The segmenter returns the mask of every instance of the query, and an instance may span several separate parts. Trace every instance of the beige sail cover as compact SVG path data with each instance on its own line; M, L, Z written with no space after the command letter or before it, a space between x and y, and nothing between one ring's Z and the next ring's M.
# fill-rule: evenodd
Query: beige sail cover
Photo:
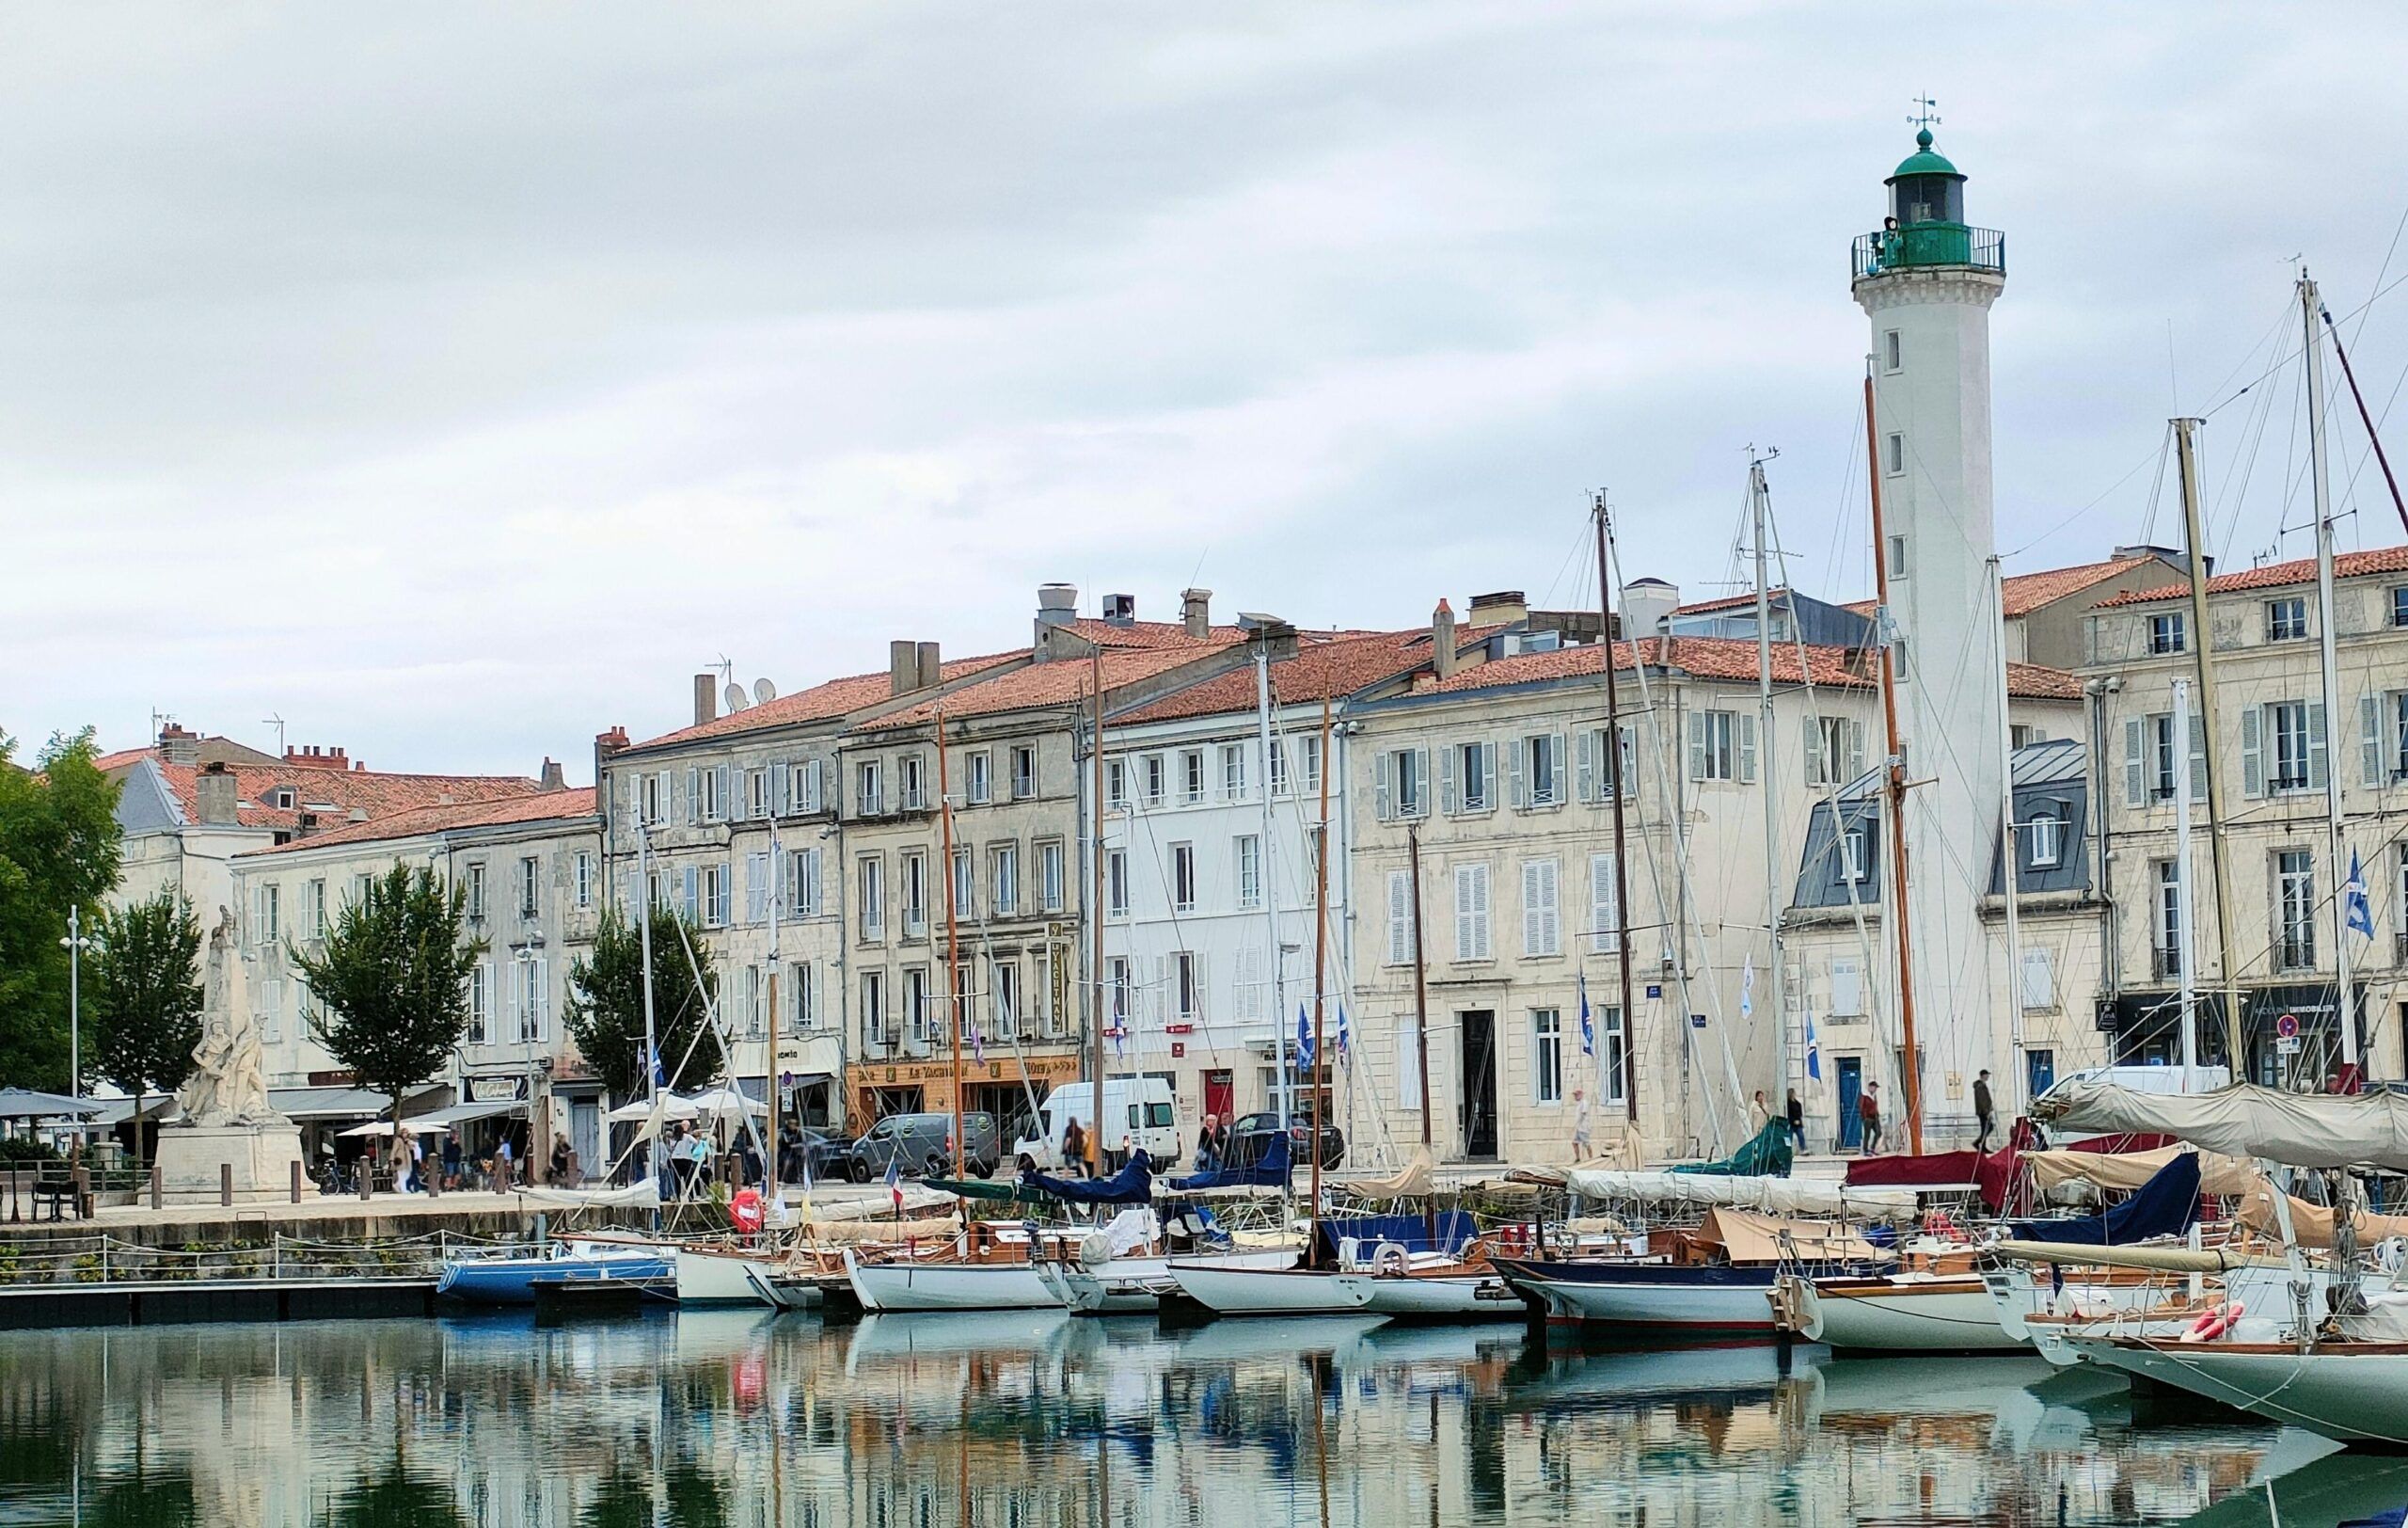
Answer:
M2020 1161L2032 1171L2036 1186L2044 1192L2068 1181L2085 1182L2103 1189L2126 1192L2134 1191L2177 1156L2192 1149L2184 1146L2168 1146L2155 1151L2117 1154L2061 1150L2023 1153ZM2212 1151L2198 1154L2202 1192L2222 1196L2244 1195L2259 1186L2261 1174L2246 1161Z
M961 1233L960 1221L950 1218L905 1220L814 1220L804 1231L806 1241L825 1245L899 1244L908 1241L951 1241Z
M1719 1206L1785 1215L1878 1216L1912 1215L1918 1204L1914 1188L1851 1188L1835 1182L1769 1177L1624 1171L1582 1167L1570 1170L1564 1176L1569 1188L1590 1199L1636 1201L1661 1204Z
M1891 1254L1868 1243L1850 1227L1833 1222L1768 1216L1728 1207L1710 1209L1696 1234L1698 1240L1720 1245L1734 1263L1766 1263L1797 1258L1811 1261L1887 1259Z
M1341 1181L1342 1186L1354 1195L1370 1199L1422 1197L1432 1193L1434 1181L1434 1159L1428 1146L1417 1146L1411 1158L1396 1172L1384 1178L1348 1178Z
M2337 1215L2332 1207L2313 1204L2290 1195L2289 1206L2296 1245L2309 1249L2333 1248ZM2279 1243L2284 1235L2271 1187L2261 1180L2243 1199L2237 1217L2248 1230ZM2408 1236L2408 1217L2377 1215L2361 1210L2354 1224L2361 1248L2394 1237Z
M2311 1169L2364 1166L2408 1172L2408 1096L2383 1091L2353 1095L2297 1094L2243 1083L2203 1094L2150 1094L2088 1079L2067 1082L2040 1107L2053 1128L2089 1134L2124 1132L2166 1134L2211 1151Z

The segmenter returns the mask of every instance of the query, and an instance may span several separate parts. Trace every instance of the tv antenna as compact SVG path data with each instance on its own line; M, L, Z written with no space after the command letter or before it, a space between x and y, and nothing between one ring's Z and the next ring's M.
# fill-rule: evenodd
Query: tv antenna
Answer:
M276 730L277 744L277 755L280 759L287 752L286 738L287 724L279 714L272 714L267 718L262 719L261 724L273 726Z

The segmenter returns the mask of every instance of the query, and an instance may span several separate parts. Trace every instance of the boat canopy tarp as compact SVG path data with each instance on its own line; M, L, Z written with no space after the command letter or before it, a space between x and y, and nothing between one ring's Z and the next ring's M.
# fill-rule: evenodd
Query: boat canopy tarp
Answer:
M1019 1181L1022 1192L1046 1195L1070 1204L1143 1204L1151 1202L1153 1170L1149 1154L1143 1149L1133 1151L1130 1161L1112 1176L1101 1180L1059 1178L1033 1171L1023 1173Z
M2408 1094L2380 1091L2350 1095L2291 1093L2246 1083L2199 1094L2152 1094L2085 1079L2067 1083L2048 1102L2059 1126L2072 1130L2164 1133L2214 1152L2309 1168L2371 1167L2396 1172L2408 1171Z
M944 1241L956 1237L961 1229L958 1220L949 1218L903 1220L811 1220L802 1232L806 1242L831 1246L848 1245L898 1244L909 1241Z
M2171 1146L2151 1151L2115 1154L2069 1149L2025 1153L2023 1162L2032 1172L2036 1187L2045 1192L2069 1181L2086 1182L2105 1190L2134 1192L2177 1155L2190 1153L2190 1147ZM2200 1153L2201 1192L2224 1196L2248 1194L2260 1184L2260 1173L2245 1160L2213 1153Z
M1259 1158L1247 1166L1223 1167L1185 1176L1166 1179L1166 1186L1173 1191L1193 1192L1243 1187L1286 1187L1291 1167L1291 1138L1285 1131L1274 1134Z
M1319 1224L1322 1253L1334 1260L1340 1241L1351 1238L1366 1252L1383 1241L1402 1245L1410 1252L1437 1252L1453 1255L1476 1239L1480 1232L1472 1216L1464 1210L1450 1210L1434 1216L1400 1215L1323 1218Z
M1968 1150L1923 1154L1895 1154L1858 1158L1847 1165L1845 1182L1850 1186L1922 1186L1964 1185L1977 1182L1985 1154Z
M2198 1153L2178 1153L2128 1198L2098 1215L2067 1218L2012 1222L2010 1234L2017 1238L2067 1244L2122 1245L2182 1234L2197 1219L2201 1176Z
M1731 1207L1781 1214L1884 1216L1913 1213L1917 1203L1912 1190L1851 1188L1827 1182L1775 1178L1644 1172L1576 1168L1564 1174L1568 1187L1589 1199Z
M2315 1204L2289 1195L2292 1239L2305 1249L2332 1249L2335 1240L2336 1212L2332 1207ZM2240 1204L2237 1218L2245 1228L2271 1240L2281 1241L2284 1234L2271 1188L2260 1177ZM2394 1237L2408 1236L2408 1217L2380 1215L2361 1210L2355 1219L2356 1235L2361 1248Z
M1767 1120L1758 1133L1728 1157L1717 1162L1677 1165L1669 1169L1672 1173L1720 1176L1753 1176L1788 1177L1794 1157L1785 1119Z
M2016 1262L2066 1265L2122 1267L2174 1273L2213 1273L2244 1266L2285 1267L2283 1259L2257 1256L2219 1248L2194 1249L2185 1247L2164 1246L2114 1248L2036 1241L2000 1241L1991 1249L1999 1256Z
M571 1207L647 1208L659 1206L658 1180L648 1174L636 1183L616 1188L569 1189L531 1186L517 1191L523 1202L543 1205Z
M929 1178L922 1180L924 1187L953 1194L964 1200L1002 1203L1022 1202L1051 1205L1056 1202L1055 1198L1023 1182L996 1183L975 1180L957 1180L946 1178Z
M1815 1262L1883 1260L1892 1255L1863 1239L1847 1226L1828 1221L1788 1218L1721 1206L1710 1210L1695 1234L1699 1241L1719 1245L1734 1263L1758 1264L1789 1260Z
M1395 1173L1382 1178L1337 1180L1337 1186L1358 1197L1370 1200L1422 1197L1431 1193L1434 1186L1434 1160L1429 1147L1417 1145L1411 1158Z

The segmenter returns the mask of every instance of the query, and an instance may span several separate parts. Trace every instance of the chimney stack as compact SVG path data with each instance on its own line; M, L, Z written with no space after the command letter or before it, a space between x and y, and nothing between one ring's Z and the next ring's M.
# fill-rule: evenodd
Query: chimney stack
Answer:
M547 792L565 789L563 768L562 764L546 756L543 762L540 777L540 789Z
M239 790L236 777L229 766L221 761L203 766L197 777L197 804L200 823L207 826L236 826Z
M1467 625L1474 629L1489 627L1511 625L1526 621L1529 615L1528 604L1524 592L1509 590L1473 596L1470 601Z
M1107 623L1117 626L1129 626L1134 623L1136 616L1134 596L1127 594L1111 594L1102 597L1102 617Z
M162 727L157 740L164 762L186 767L197 766L199 761L200 738L170 719Z
M1191 639L1200 641L1208 639L1211 633L1210 605L1212 591L1208 589L1189 588L1181 592L1182 620L1186 635Z
M917 688L918 671L917 645L909 639L897 639L890 641L890 668L891 694L899 697Z
M1433 614L1432 630L1434 674L1440 680L1450 677L1457 671L1456 618L1448 600L1442 597Z
M301 748L287 748L283 756L284 762L289 766L307 768L322 768L346 771L351 767L346 752L341 746L328 748L318 745L309 745Z
M1678 586L1658 579L1642 578L1631 581L1622 590L1621 611L1621 636L1625 640L1637 642L1659 636L1666 621L1682 601Z
M718 698L716 675L707 672L696 674L693 678L693 725L701 725L716 721Z
M923 642L916 645L915 665L919 688L925 688L936 685L941 681L942 670L940 644L935 642Z

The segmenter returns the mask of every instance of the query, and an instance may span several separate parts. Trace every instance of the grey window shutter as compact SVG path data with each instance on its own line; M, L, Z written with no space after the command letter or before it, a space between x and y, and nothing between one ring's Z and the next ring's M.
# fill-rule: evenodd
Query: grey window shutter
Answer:
M1639 740L1637 729L1631 725L1621 729L1617 750L1618 761L1611 780L1606 783L1613 793L1624 793L1639 777L1638 765Z
M1845 779L1852 780L1863 773L1864 736L1864 725L1860 719L1849 719L1847 725L1849 753Z
M2203 716L2194 713L2188 717L2188 788L2193 803L2200 803L2206 801L2208 781L2208 762L2205 723Z
M699 867L689 865L682 867L681 901L684 915L689 923L699 922Z
M1825 776L1823 728L1820 719L1811 715L1805 718L1803 753L1806 783L1811 786L1822 784Z
M1426 817L1429 812L1429 795L1431 785L1431 762L1429 750L1425 747L1413 750L1412 762L1419 804L1419 815Z
M1383 751L1376 756L1374 775L1374 814L1378 820L1389 820L1392 816L1391 803L1394 791L1394 769L1396 755L1389 751Z
M2326 786L2328 760L2327 728L2324 708L2321 702L2309 702L2307 707L2309 789L2321 789Z
M698 767L689 766L687 772L685 802L685 820L689 825L700 820L700 772Z
M1739 742L1738 777L1741 783L1751 783L1755 780L1757 739L1756 735L1757 718L1742 711L1735 718Z
M2145 758L2145 718L2127 718L2125 724L2125 776L2127 805L2137 808L2145 804L2147 794Z
M2360 719L2362 783L2369 788L2384 784L2382 756L2379 696L2371 693L2362 696L2359 704Z
M1598 799L1596 770L1601 733L1584 728L1578 737L1576 769L1576 794L1583 804Z
M1554 779L1553 783L1554 802L1558 804L1563 804L1567 798L1563 788L1563 775L1569 757L1569 734L1559 732L1553 735L1553 762Z
M1530 804L1527 764L1528 739L1516 737L1506 745L1509 763L1509 787L1512 804L1516 808L1527 808Z
M722 818L731 820L740 817L740 807L732 804L732 773L730 766L723 764L715 767L715 782L718 803Z
M2262 708L2252 706L2242 711L2242 764L2244 796L2253 799L2263 797L2267 790L2262 744L2263 712Z
M1460 810L1457 776L1457 759L1461 750L1459 746L1450 745L1440 751L1440 802L1442 813L1452 816Z
M1687 718L1687 729L1689 757L1689 777L1695 781L1706 778L1706 747L1704 719L1703 712L1691 711Z
M790 797L790 779L793 767L789 764L780 764L771 767L769 787L772 816L784 817L791 811Z
M1497 752L1497 745L1492 741L1484 741L1479 745L1483 798L1493 805L1496 800L1496 771Z

